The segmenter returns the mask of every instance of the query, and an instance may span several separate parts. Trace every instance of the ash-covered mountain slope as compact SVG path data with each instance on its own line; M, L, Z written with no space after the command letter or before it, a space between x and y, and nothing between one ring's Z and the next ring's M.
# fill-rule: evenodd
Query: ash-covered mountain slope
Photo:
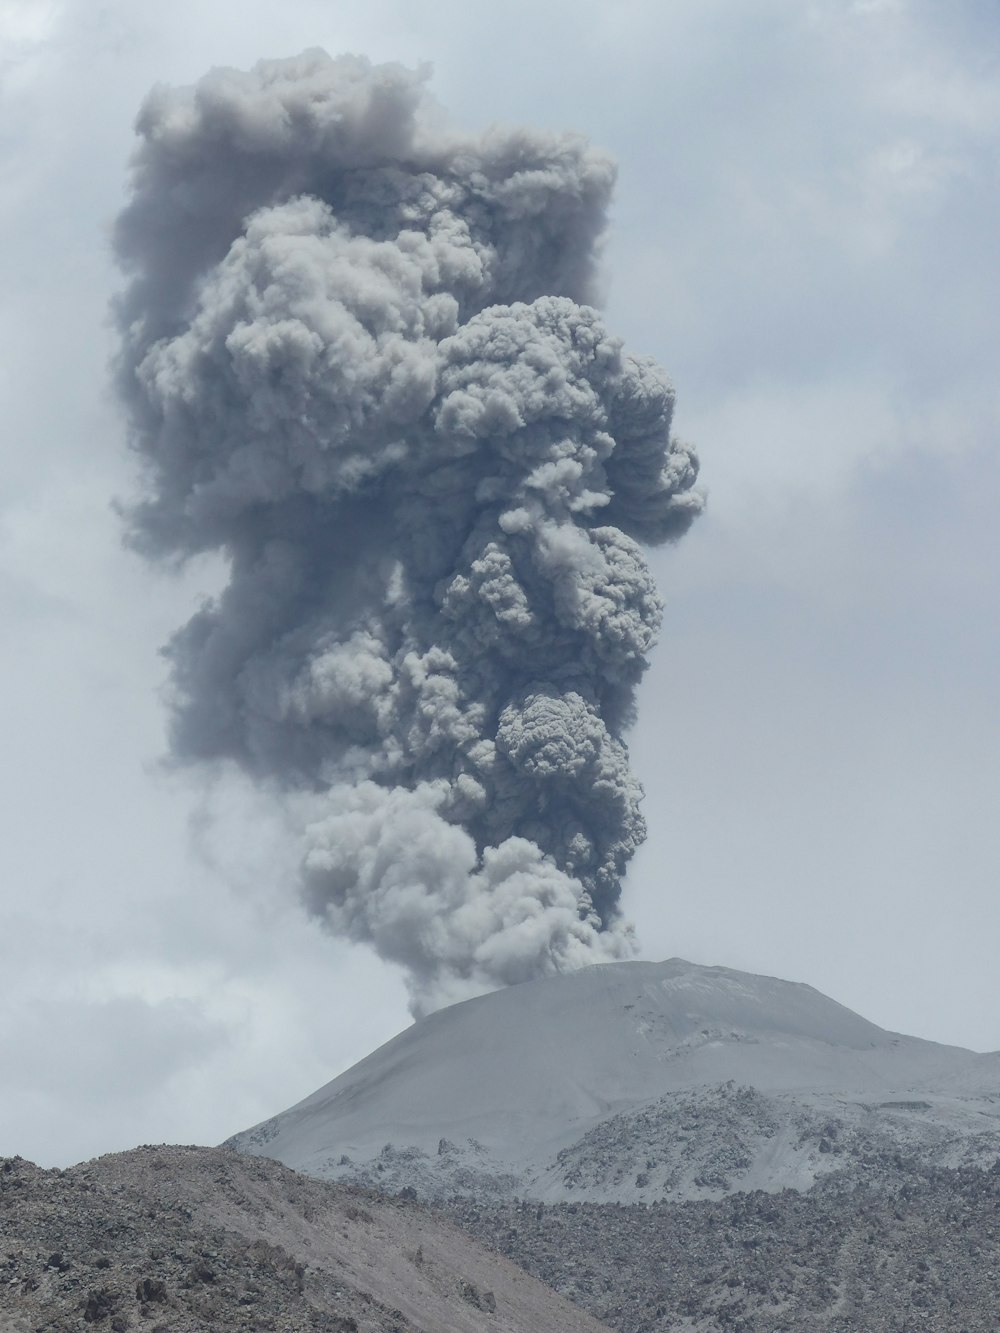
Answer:
M295 1107L228 1141L237 1150L271 1156L313 1176L354 1179L392 1190L412 1185L424 1198L461 1194L622 1202L715 1197L734 1190L804 1188L830 1170L897 1147L941 1167L992 1163L1000 1149L1000 1055L983 1055L885 1031L806 985L676 960L610 964L506 989L440 1011L417 1023Z
M264 1333L596 1333L605 1328L509 1262L487 1252L452 1225L406 1200L377 1198L350 1188L307 1179L271 1161L241 1157L224 1149L159 1147L108 1156L65 1170L42 1170L18 1158L0 1159L0 1333L74 1333L92 1326L113 1333L142 1329L152 1333Z

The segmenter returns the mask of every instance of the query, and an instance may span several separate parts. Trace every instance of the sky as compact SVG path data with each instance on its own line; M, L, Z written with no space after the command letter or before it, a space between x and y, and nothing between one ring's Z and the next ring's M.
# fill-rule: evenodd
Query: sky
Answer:
M214 65L242 66L316 46L434 68L433 93L458 124L475 131L495 122L581 131L616 157L621 169L602 274L608 326L667 367L677 389L676 430L699 449L707 507L686 538L649 556L668 607L629 740L650 833L628 876L624 901L645 958L677 956L805 981L885 1027L981 1050L1000 1049L995 954L1000 925L998 654L997 331L1000 290L994 231L1000 196L1000 8L979 0L647 0L487 3L415 0L311 3L0 0L0 588L6 629L0 644L3 828L0 844L0 1152L58 1165L148 1141L213 1142L295 1102L408 1024L401 977L366 951L326 936L295 904L295 854L272 801L245 781L166 767L163 643L221 577L207 558L176 574L152 569L123 547L113 499L130 495L135 475L108 382L111 222L122 204L136 108L153 83L189 84Z

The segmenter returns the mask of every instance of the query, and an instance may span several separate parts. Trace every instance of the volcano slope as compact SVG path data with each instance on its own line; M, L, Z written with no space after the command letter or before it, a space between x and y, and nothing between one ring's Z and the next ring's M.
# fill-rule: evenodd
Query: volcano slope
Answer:
M996 1333L1000 1276L1000 1059L887 1032L804 985L673 961L608 965L487 995L424 1019L305 1101L231 1141L242 1151L271 1154L307 1172L417 1193L460 1226L622 1333L913 1333Z
M67 1333L92 1327L118 1333L142 1328L150 1333L230 1333L480 1333L485 1329L517 1333L598 1333L604 1328L510 1263L486 1252L459 1230L407 1200L378 1199L347 1188L304 1178L274 1162L238 1156L224 1149L161 1147L108 1156L65 1170L44 1171L18 1158L0 1159L0 1333Z
M885 1031L808 986L675 959L662 963L615 963L517 986L441 1010L416 1024L298 1105L228 1141L238 1151L269 1155L312 1176L355 1181L389 1191L412 1187L420 1197L623 1203L717 1199L735 1191L805 1189L827 1173L865 1169L865 1163L902 1154L934 1167L985 1166L1000 1156L1000 1059Z

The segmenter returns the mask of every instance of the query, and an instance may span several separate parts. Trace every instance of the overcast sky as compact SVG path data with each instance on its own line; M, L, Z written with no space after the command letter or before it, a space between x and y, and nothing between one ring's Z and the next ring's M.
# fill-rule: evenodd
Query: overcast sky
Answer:
M651 557L668 609L631 742L651 835L631 870L624 900L646 957L678 956L806 981L884 1026L979 1049L1000 1049L996 964L1000 911L997 472L1000 164L1000 7L981 0L509 0L321 0L172 0L0 0L0 398L0 554L3 837L0 841L0 1151L55 1165L146 1141L215 1141L293 1103L408 1023L401 979L368 954L325 937L294 905L294 854L268 801L245 786L163 771L162 643L214 583L209 563L170 578L123 551L111 498L129 493L132 471L107 385L110 223L121 204L135 109L153 82L189 83L216 64L243 66L312 46L434 66L433 92L459 123L474 130L496 121L581 130L619 159L620 179L605 265L608 325L668 368L678 390L677 429L700 450L709 509L682 542Z

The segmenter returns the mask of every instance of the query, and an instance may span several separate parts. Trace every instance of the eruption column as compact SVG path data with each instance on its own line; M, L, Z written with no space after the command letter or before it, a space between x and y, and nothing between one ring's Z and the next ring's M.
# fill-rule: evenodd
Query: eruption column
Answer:
M680 536L701 508L693 451L670 437L672 390L656 365L626 353L588 302L614 174L611 163L576 137L512 130L473 139L442 131L423 91L424 74L315 51L243 72L215 70L191 90L154 90L140 111L130 201L117 222L116 253L130 281L115 307L121 343L116 375L147 486L128 514L132 543L156 560L218 549L228 558L229 584L169 642L174 698L172 749L181 760L231 760L262 781L321 797L324 814L303 830L302 887L306 904L329 926L405 967L417 1014L464 995L631 951L619 907L621 877L645 830L623 739L662 606L638 544Z

